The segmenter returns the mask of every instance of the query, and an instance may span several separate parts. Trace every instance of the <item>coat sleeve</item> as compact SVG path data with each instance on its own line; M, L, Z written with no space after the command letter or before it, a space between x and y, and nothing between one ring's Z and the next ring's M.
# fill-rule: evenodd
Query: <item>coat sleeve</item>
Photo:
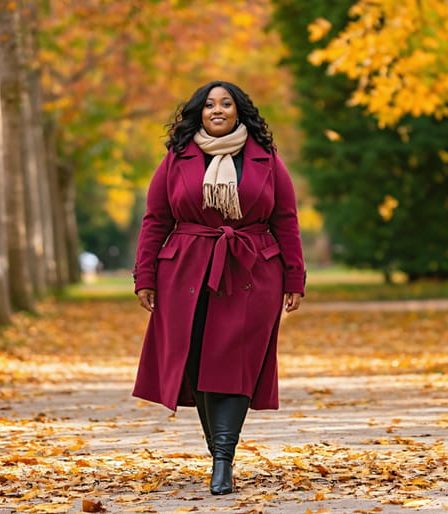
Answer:
M167 186L167 175L169 166L172 159L172 154L170 151L162 161L156 171L150 184L147 192L146 211L143 217L138 238L134 269L133 268L134 286L134 292L144 288L155 289L156 281L157 255L162 245L174 227L176 221L172 213L168 197Z
M294 187L286 166L278 155L274 150L274 154L275 192L275 205L269 221L271 231L278 242L281 250L284 264L284 292L298 293L302 296L304 296L306 277L305 265L303 255Z

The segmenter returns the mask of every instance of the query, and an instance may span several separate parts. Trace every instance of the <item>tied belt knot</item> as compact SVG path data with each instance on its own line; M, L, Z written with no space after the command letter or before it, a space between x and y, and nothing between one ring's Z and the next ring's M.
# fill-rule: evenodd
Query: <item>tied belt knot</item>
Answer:
M228 225L222 225L216 228L192 222L177 222L174 232L180 234L187 234L197 236L212 237L217 239L213 249L211 267L207 285L216 293L218 290L223 277L225 294L232 295L231 262L232 258L250 272L255 263L257 256L257 251L253 241L251 235L269 232L269 225L265 223L256 223L238 228L233 228Z
M226 238L228 239L232 239L235 235L233 228L227 225L223 225L218 227L218 230L222 230L223 231Z

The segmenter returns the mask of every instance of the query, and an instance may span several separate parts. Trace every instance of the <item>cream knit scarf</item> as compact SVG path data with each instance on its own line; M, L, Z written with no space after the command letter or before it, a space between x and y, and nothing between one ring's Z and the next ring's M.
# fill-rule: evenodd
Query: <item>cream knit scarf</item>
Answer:
M221 211L224 218L238 219L242 217L239 201L237 187L237 175L232 156L238 154L245 144L247 137L247 129L245 125L240 123L236 130L226 135L219 137L214 137L210 135L202 128L194 135L194 140L203 151L214 156L206 170L203 182L203 203L202 208L213 207Z

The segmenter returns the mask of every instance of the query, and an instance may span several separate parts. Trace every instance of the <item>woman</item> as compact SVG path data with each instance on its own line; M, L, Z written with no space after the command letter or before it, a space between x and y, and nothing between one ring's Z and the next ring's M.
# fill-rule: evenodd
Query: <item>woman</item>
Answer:
M168 152L155 173L148 191L147 206L139 236L134 273L135 291L142 306L152 313L144 341L133 395L162 404L175 411L178 406L196 406L213 462L210 490L212 494L232 493L232 464L241 429L248 409L278 409L278 385L276 347L283 297L286 313L297 309L304 293L305 275L293 185L286 169L276 152L270 130L247 94L230 82L214 81L198 89L177 114L169 132Z

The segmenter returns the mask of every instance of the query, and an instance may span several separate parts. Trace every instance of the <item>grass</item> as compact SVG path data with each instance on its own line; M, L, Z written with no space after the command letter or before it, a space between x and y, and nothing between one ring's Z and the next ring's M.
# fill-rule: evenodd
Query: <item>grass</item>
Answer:
M340 267L332 267L323 269L309 269L306 294L307 301L317 302L330 301L368 301L448 298L448 282L439 281L421 281L411 284L405 283L400 275L395 276L396 284L386 284L381 274L377 272L347 269ZM63 300L78 301L95 299L106 300L118 300L135 299L133 280L130 274L117 272L117 273L103 273L94 281L87 281L66 287L64 291L58 295L58 299Z

